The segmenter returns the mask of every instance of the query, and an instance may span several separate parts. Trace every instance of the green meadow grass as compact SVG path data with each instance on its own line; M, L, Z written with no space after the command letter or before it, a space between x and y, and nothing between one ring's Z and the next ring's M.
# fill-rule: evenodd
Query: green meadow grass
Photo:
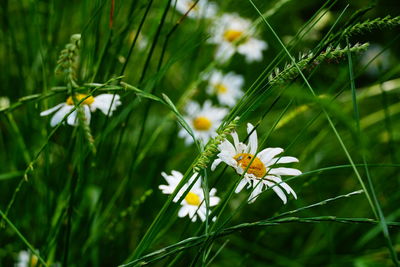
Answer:
M397 149L400 141L400 49L400 4L395 1L332 0L322 1L261 0L219 1L219 14L235 12L252 21L260 38L268 43L262 61L248 64L239 53L223 65L214 58L215 45L208 43L211 19L193 19L175 11L175 0L109 1L55 1L1 0L0 8L0 266L14 266L22 249L38 256L38 266L215 266L399 266L400 236L400 153ZM286 205L269 189L252 204L247 203L250 189L235 195L234 190L242 177L223 164L212 172L210 167L218 152L215 147L235 129L242 140L247 139L246 124L251 123L257 127L259 150L268 147L283 147L286 155L296 156L300 162L289 165L304 173L284 180L296 191L298 198L289 197ZM182 126L191 135L193 131L184 119L186 103L191 99L201 103L210 98L216 105L217 99L206 94L204 73L216 67L226 72L233 71L245 78L244 95L224 119L218 131L219 136L205 145L198 142L189 146L177 135ZM160 173L177 170L184 174L180 187L197 171L204 177L202 185L205 192L214 187L221 200L204 222L176 216L180 205L172 201L178 190L171 195L163 195L157 186L166 182ZM122 103L110 117L94 112L90 124L80 123L76 128L63 123L51 128L49 118L38 115L77 92L90 94L113 93L119 95ZM74 58L66 57L59 61L60 54L75 33L82 35ZM381 55L365 60L365 55L377 44ZM73 99L82 119L81 105L86 99ZM10 106L1 101L1 97L8 97ZM207 193L204 202L209 206Z

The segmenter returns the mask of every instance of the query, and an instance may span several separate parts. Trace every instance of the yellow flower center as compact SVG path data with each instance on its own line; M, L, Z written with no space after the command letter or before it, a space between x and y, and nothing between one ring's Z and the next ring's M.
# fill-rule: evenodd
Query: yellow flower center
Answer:
M232 42L236 41L242 36L243 32L241 31L230 29L226 31L225 31L224 35L224 39L228 41L228 42Z
M85 100L84 99L83 104L90 105L94 102L94 97L92 96L90 96L87 98L85 97L89 96L87 94L76 94L75 97L78 102L82 100L82 99L86 98ZM72 98L71 96L67 98L66 103L68 105L74 105L74 103Z
M35 255L31 255L30 258L29 265L27 266L32 267L37 266L38 262L38 257Z
M199 116L193 120L193 125L196 130L202 131L206 131L210 129L212 125L212 122L207 118L203 116Z
M247 173L255 175L258 178L262 178L266 174L267 170L265 166L259 158L257 157L252 161L253 157L255 157L251 154L247 153L242 153L235 155L234 158L242 169L245 170L247 169ZM251 161L251 166L250 164Z
M228 89L224 84L220 83L216 85L215 86L216 92L219 94L223 94L227 92L228 90Z
M199 206L201 202L200 199L200 198L197 194L190 192L186 195L185 199L186 201L189 205L198 206Z

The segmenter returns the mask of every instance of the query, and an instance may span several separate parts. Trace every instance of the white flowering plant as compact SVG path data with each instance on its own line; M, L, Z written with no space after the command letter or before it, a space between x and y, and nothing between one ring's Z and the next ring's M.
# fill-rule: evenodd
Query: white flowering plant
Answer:
M262 0L232 1L200 0L74 1L69 5L59 1L4 1L0 5L0 184L0 266L358 266L399 266L399 261L398 174L400 156L399 99L400 86L398 32L400 21L394 1L324 1Z

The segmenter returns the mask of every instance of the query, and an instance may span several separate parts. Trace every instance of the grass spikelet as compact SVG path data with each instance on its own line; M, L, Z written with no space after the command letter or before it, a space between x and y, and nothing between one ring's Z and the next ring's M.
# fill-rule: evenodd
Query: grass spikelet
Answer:
M75 34L71 36L71 42L67 44L60 54L55 71L56 74L64 74L69 82L75 87L80 87L77 83L77 73L79 53L81 40L81 34Z
M393 17L393 18L389 15L383 18L376 18L371 20L367 20L363 22L356 23L356 24L345 29L343 33L343 36L347 36L349 37L357 34L361 34L375 30L381 30L393 28L399 26L400 26L400 16Z
M343 59L349 49L338 46L335 48L329 47L323 52L316 57L312 53L306 54L301 54L299 57L299 61L296 63L301 70L306 70L310 66L314 67L325 61L329 62L333 62L338 61ZM277 85L284 84L298 77L299 71L297 67L292 63L288 63L284 69L280 71L277 67L274 72L274 73L269 76L269 84L273 86ZM349 48L350 52L355 53L360 53L365 51L368 47L370 43L365 43L363 44L355 44Z
M195 163L193 168L194 172L198 172L203 169L207 168L210 162L219 150L218 149L218 145L226 139L229 134L233 132L236 127L237 126L240 119L241 118L237 117L225 125L221 126L221 129L217 131L217 136L211 139Z

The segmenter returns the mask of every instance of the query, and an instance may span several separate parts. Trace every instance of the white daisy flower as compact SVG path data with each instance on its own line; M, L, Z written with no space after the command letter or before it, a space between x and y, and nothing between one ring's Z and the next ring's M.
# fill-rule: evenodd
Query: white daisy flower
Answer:
M249 137L248 145L240 142L236 132L232 133L234 144L226 140L219 145L220 152L217 159L212 163L211 170L214 170L222 161L235 169L240 176L247 168L247 171L235 190L238 194L246 185L253 190L248 200L250 203L254 202L258 195L264 190L271 187L286 205L287 199L286 194L291 194L297 199L296 193L289 185L282 181L281 176L296 176L302 173L300 170L289 168L280 167L272 168L275 164L298 162L298 158L286 156L275 157L285 151L281 148L266 148L257 154L258 144L258 140L256 130ZM248 123L247 132L250 134L254 128L252 124Z
M39 260L37 256L28 251L23 250L18 253L18 256L17 263L13 266L18 267L30 267L37 266Z
M210 100L206 100L202 108L197 102L190 101L187 105L185 109L187 115L183 117L185 120L193 130L195 137L200 140L205 144L207 143L210 138L216 136L216 131L221 123L222 120L228 112L228 110L224 108L213 107ZM188 145L193 143L193 139L186 130L182 128L178 135L183 138L185 138L185 143Z
M232 57L235 52L237 52L245 57L245 59L248 63L261 60L263 56L262 52L268 47L266 42L254 37L255 33L251 26L251 21L240 17L239 15L234 13L235 14L227 14L223 15L217 20L216 20L214 25L211 29L211 37L208 42L218 45L216 56L220 61L225 62Z
M198 0L197 4L195 0L177 0L176 3L176 10L180 12L182 14L186 14L186 12L196 3L196 5L191 9L187 16L191 18L210 18L214 16L217 12L217 6L215 3L211 3L206 0ZM175 0L170 3L174 6L175 6Z
M79 101L86 98L81 105L84 111L86 121L88 124L90 123L91 113L99 109L102 113L111 115L121 103L119 95L109 94L102 94L95 97L91 96L87 98L88 94L76 94L75 98ZM50 125L53 127L60 123L66 114L67 115L74 107L73 97L69 96L65 103L62 103L40 113L40 116L46 116L51 114L55 112L54 116L51 118ZM68 124L74 126L78 125L77 110L75 110L68 116L67 121Z
M203 190L201 187L201 178L198 178L190 190L180 204L182 204L177 216L182 217L188 216L194 223L197 219L197 215L202 221L205 221L207 211L206 204L204 200L204 195ZM163 194L172 194L182 179L183 177L182 173L176 171L172 171L170 176L163 172L162 175L169 185L160 185L158 189L161 189ZM173 200L173 202L177 202L194 181L198 175L198 173L194 173L187 183L183 185ZM220 202L220 198L216 197L216 188L211 188L209 195L210 207L215 206ZM210 213L210 209L208 212Z
M237 100L243 96L241 89L244 83L244 79L243 76L235 74L234 72L230 72L224 75L221 71L215 70L210 73L209 80L209 84L207 88L207 93L211 95L216 94L219 102L224 105L232 107L236 104Z

